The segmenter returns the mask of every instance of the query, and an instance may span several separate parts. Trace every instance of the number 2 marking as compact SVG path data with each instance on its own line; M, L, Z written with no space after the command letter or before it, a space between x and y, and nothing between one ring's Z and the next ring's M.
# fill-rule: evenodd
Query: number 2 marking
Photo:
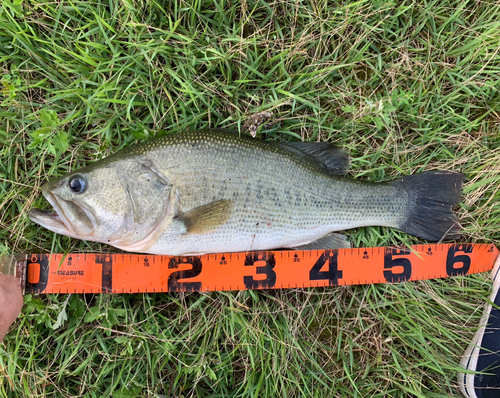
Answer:
M193 278L200 275L202 271L202 263L200 257L172 257L169 262L168 267L169 269L176 268L181 264L188 264L192 265L192 269L176 271L169 275L168 280L168 291L200 291L202 287L202 282L178 281L181 279L186 279Z

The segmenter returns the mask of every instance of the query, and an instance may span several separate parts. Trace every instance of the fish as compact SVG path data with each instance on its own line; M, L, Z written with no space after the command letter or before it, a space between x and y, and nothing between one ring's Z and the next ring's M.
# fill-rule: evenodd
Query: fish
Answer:
M349 154L328 142L281 142L258 139L221 129L204 129L167 135L126 148L87 166L45 183L41 192L55 210L30 209L29 219L53 232L74 238L105 243L125 251L167 255L199 255L209 253L242 252L292 248L300 250L345 248L350 246L346 236L337 232L359 227L380 226L390 227L429 241L460 238L460 223L453 209L461 199L464 174L453 171L427 171L384 182L368 182L344 176L350 167Z

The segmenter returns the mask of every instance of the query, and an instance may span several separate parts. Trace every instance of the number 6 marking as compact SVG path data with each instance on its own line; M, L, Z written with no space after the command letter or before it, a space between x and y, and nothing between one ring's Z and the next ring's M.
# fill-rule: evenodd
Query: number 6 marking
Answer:
M465 254L456 255L457 252L472 253L473 249L472 244L454 244L449 247L446 262L446 271L448 276L466 275L470 268L471 262L471 258ZM462 267L456 267L455 264L458 263L462 263Z

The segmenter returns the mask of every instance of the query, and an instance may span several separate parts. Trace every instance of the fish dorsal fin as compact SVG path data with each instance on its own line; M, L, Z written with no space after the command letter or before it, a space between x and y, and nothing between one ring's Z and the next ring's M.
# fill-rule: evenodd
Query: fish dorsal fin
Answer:
M346 173L350 165L350 155L341 148L337 147L330 143L320 142L292 142L288 143L278 143L282 148L304 156L309 161L318 165L324 171L331 175L342 175Z
M233 202L230 200L221 200L197 207L175 218L177 222L182 222L186 229L186 233L195 233L200 234L212 232L225 223L229 218L232 212L233 206Z
M345 235L336 233L330 233L314 241L302 246L295 247L295 249L300 250L320 250L335 249L350 248L350 243Z

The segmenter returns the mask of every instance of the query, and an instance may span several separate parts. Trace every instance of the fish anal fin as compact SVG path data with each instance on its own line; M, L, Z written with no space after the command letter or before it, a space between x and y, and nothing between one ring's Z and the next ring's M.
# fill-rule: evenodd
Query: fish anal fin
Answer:
M350 243L345 235L336 233L330 233L316 240L305 245L299 246L293 249L300 250L321 250L336 249L351 248Z
M320 142L288 142L286 143L278 143L282 148L302 155L311 162L315 163L326 172L331 175L342 175L346 173L350 166L350 155L341 148L330 143Z
M212 232L225 223L229 218L233 209L233 202L230 200L219 200L195 208L175 218L176 222L181 222L185 225L186 233L191 233L200 234Z

